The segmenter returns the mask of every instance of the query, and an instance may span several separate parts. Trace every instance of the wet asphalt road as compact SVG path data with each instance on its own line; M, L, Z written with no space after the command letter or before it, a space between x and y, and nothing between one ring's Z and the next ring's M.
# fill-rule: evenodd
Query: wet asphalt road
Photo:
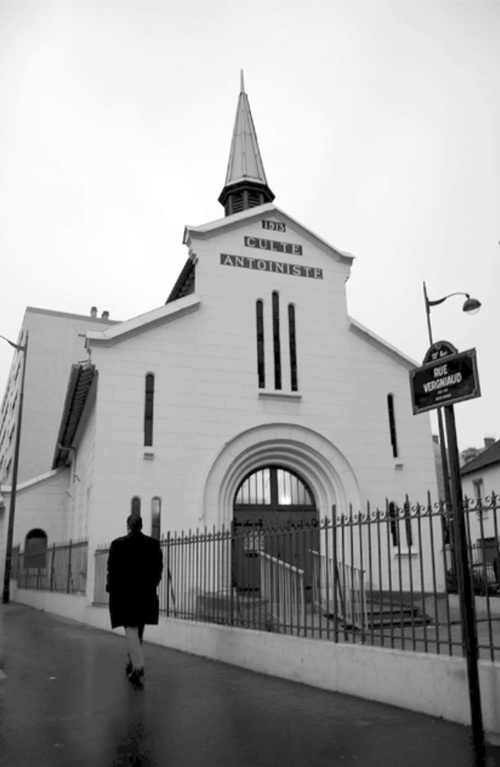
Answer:
M122 636L101 631L16 604L0 605L0 763L1 767L228 767L331 767L335 765L365 767L470 767L472 760L468 728L376 703L279 680L146 643L146 680L143 690L133 690L124 673L125 640ZM491 757L487 767L498 764Z

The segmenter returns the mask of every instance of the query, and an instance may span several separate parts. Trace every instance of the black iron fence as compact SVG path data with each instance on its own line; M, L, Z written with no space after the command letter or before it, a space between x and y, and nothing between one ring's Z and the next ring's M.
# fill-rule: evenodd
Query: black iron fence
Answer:
M159 592L162 615L342 642L362 643L431 653L462 654L459 602L456 592L452 518L443 503L433 504L429 496L426 503L411 504L408 498L402 506L387 502L383 509L371 509L339 515L314 523L289 521L281 527L269 527L264 517L226 529L200 530L169 534L162 541L165 569ZM496 659L500 650L500 563L498 525L499 497L494 494L485 499L464 502L471 575L476 601L476 624L481 657ZM105 576L108 548L97 550L94 604L106 604Z
M86 594L87 580L88 541L70 541L66 543L59 543L43 549L38 548L35 552L21 552L18 546L13 551L13 559L12 574L19 588L50 591L71 594Z

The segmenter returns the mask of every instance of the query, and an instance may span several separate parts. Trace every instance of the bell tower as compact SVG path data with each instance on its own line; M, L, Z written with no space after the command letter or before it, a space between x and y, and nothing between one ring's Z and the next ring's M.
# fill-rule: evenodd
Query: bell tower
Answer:
M218 199L224 208L227 216L273 201L275 196L268 186L259 148L249 103L244 84L243 71L241 71L239 98L233 132L229 159L226 176L225 185Z

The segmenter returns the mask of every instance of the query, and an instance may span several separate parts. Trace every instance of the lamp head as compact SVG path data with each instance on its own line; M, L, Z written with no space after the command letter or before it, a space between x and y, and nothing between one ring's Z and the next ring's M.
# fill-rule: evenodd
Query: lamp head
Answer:
M471 298L469 294L466 294L467 298L463 305L463 311L469 314L474 315L478 313L482 304L475 298Z

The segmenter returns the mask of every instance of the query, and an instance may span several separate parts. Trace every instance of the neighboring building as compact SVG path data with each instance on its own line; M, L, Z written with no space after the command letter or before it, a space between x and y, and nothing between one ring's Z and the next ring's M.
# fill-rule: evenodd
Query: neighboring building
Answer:
M427 490L436 495L433 445L428 414L412 416L409 370L417 364L356 321L347 314L345 286L354 257L337 249L273 204L274 196L267 183L246 93L241 89L225 185L219 199L225 209L225 218L184 229L189 258L165 305L140 316L104 329L89 329L86 343L90 357L72 366L62 417L55 420L53 472L20 490L14 542L24 547L34 529L44 530L44 518L33 501L42 486L59 521L52 515L50 537L89 539L89 595L92 599L94 549L123 532L125 518L131 510L141 511L147 533L227 525L255 515L265 524L292 515L297 520L317 520L354 509L366 509L367 502L385 509L387 499L403 506L406 494L425 503ZM418 551L402 548L414 567L419 568Z
M464 466L470 462L490 447L495 443L495 438L491 437L484 437L484 446L479 448L475 447L469 447L464 450L460 453L460 465Z
M101 318L97 318L97 310L93 306L90 316L85 316L29 307L26 310L17 344L24 345L28 333L28 350L25 379L22 421L22 436L19 460L18 481L22 482L51 470L55 444L65 396L68 376L73 363L84 361L88 356L85 346L85 338L87 330L108 328L116 323L109 320L108 313L104 311ZM15 439L22 374L23 354L16 351L0 410L0 487L11 484Z
M445 485L443 470L443 464L440 441L438 435L433 435L435 466L436 471L439 497L442 500L446 500ZM460 461L461 471L466 466L474 459L483 453L495 443L495 439L491 437L484 437L484 447L480 448L472 447L467 448L460 453Z
M500 584L500 531L498 527L498 515L500 488L500 439L492 443L461 468L462 484L462 490L469 510L468 519L468 527L470 539L473 549L473 562L487 563L488 571L482 574L491 582Z
M484 501L486 497L490 497L493 493L500 494L500 440L496 440L483 450L473 459L468 462L461 468L462 484L463 493L471 500L480 501Z

